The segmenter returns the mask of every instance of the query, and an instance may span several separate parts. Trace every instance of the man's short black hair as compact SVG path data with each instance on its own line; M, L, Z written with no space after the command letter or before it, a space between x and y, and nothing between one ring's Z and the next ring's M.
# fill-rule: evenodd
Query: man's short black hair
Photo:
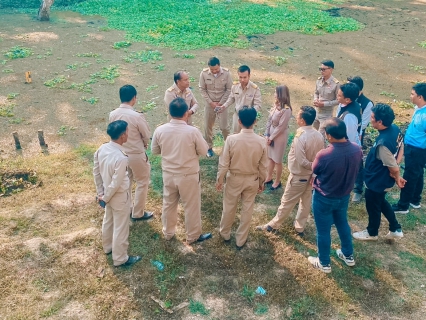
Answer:
M330 60L325 60L320 63L326 66L334 69L334 62Z
M119 139L122 134L125 133L128 126L128 124L126 121L122 120L118 120L111 122L107 127L107 134L110 136L111 140L115 140Z
M412 88L416 93L417 95L422 96L425 101L426 99L426 83L416 83Z
M374 115L375 120L378 121L382 121L383 126L388 127L392 124L395 118L395 115L393 110L389 105L381 103L379 103L374 106L373 106L371 110Z
M252 126L256 120L257 114L257 112L255 108L247 106L243 106L238 112L238 116L241 121L242 125L246 128L248 128Z
M220 62L218 58L216 57L211 57L208 61L208 66L215 66L220 65Z
M359 96L360 89L359 88L355 83L349 82L350 83L346 83L340 86L340 90L342 91L344 98L349 98L351 101L352 102L356 100Z
M120 99L122 103L129 102L137 95L137 92L134 86L130 85L123 85L119 90Z
M330 135L334 138L339 140L345 138L347 138L347 130L346 125L343 120L340 119L336 117L328 118L325 122L325 132Z
M250 68L246 65L242 65L238 68L237 72L238 70L238 73L243 73L247 71L248 71L249 76L250 74Z
M300 114L301 118L305 121L306 125L312 125L316 117L316 109L310 106L302 106L300 109Z
M184 73L186 72L182 70L179 71L175 72L174 75L174 83L177 84L177 81L180 80L181 80L183 72Z
M347 76L347 81L351 83L355 83L359 88L360 92L361 91L363 90L364 82L363 84L363 79L361 77L357 76L349 76L348 78Z
M184 99L179 97L177 98L173 99L169 106L169 112L172 118L182 118L184 115L188 110L188 106Z

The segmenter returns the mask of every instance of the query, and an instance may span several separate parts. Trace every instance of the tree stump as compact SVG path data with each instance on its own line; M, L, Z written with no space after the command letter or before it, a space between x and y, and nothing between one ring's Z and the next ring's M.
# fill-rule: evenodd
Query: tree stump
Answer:
M42 0L38 13L38 19L41 21L49 21L50 17L50 8L53 4L54 2L54 0Z

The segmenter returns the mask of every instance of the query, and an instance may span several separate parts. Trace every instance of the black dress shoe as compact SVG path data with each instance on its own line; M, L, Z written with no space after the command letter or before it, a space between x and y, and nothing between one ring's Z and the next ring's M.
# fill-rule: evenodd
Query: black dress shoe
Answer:
M276 190L282 187L281 181L277 187L275 187L271 186L270 189L272 191Z
M236 245L236 249L239 251L243 249L242 248L246 245L247 241L242 245L240 246Z
M273 184L273 180L272 179L266 182L263 183L266 185L268 185Z
M149 219L153 217L153 212L144 212L144 215L141 217L135 218L131 217L132 221L148 220Z
M231 241L231 239L223 239L223 240L225 244L229 244Z
M129 256L128 260L124 263L120 265L119 266L119 267L130 266L141 260L141 256Z
M206 234L201 234L197 240L195 241L198 242L202 242L208 239L212 238L212 234L210 233L204 233Z
M305 236L304 232L297 232L296 230L296 235L301 238L304 238L304 234Z

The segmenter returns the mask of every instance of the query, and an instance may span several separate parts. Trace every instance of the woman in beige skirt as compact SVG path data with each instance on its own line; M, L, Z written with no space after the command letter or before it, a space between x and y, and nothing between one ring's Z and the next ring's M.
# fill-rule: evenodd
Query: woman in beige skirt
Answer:
M268 170L265 184L267 185L271 184L270 190L275 190L281 187L282 161L287 144L288 138L288 124L292 114L292 110L289 91L288 87L284 85L276 87L275 92L275 102L270 112L266 127L265 136L267 140L269 164L268 165ZM276 178L274 182L272 179L274 168L276 168Z

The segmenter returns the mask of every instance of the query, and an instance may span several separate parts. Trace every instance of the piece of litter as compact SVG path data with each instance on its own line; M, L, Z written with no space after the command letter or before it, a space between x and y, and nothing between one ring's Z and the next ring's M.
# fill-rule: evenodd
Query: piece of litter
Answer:
M155 298L154 296L151 296L151 299L158 303L162 309L169 313L170 314L174 313L173 312L173 310L168 309L163 301L160 300Z
M265 295L266 294L266 290L263 288L259 286L256 290L256 293L261 295Z

